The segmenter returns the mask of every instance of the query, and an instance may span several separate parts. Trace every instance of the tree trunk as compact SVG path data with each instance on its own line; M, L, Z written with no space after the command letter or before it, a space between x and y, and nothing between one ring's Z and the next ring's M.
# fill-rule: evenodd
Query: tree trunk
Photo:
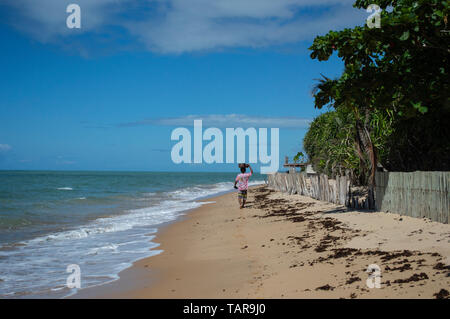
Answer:
M370 164L370 172L368 180L369 194L369 208L372 209L374 208L374 200L375 180L375 176L377 164L377 156L375 148L371 139L370 134L366 126L358 119L356 119L356 130L357 152L360 157L360 159L363 158L362 149L367 154Z
M356 154L358 155L360 163L360 170L361 170L357 180L358 180L359 185L364 185L366 181L366 177L365 175L366 169L366 165L365 161L364 154L361 148L362 143L360 139L359 138L359 134L357 133L355 137L355 146Z

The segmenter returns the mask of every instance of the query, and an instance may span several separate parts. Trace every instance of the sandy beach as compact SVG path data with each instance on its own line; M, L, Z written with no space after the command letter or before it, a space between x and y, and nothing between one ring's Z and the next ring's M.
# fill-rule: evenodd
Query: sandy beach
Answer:
M249 190L249 200L246 209L239 210L235 192L206 200L207 204L190 212L181 220L160 229L154 241L160 244L161 254L138 261L130 268L122 272L118 281L102 286L83 290L74 298L295 298L447 298L450 287L450 225L388 213L349 211L343 207L298 195L288 195L269 190L263 185ZM370 264L378 265L381 272L380 288L369 288L365 281L370 277L367 269Z

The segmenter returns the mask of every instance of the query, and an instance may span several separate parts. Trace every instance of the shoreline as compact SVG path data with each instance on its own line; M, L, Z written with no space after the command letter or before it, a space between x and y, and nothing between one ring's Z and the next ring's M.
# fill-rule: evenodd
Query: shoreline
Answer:
M148 237L154 237L150 240L158 246L149 249L149 252L156 251L159 253L153 255L141 258L130 262L130 266L124 269L117 274L118 278L111 281L84 288L79 291L60 297L64 299L97 298L111 298L108 291L111 289L118 291L123 291L123 285L128 286L129 277L133 280L135 276L134 271L129 273L127 272L135 267L138 262L158 256L164 252L158 239L161 234L163 234L166 229L176 223L182 222L188 218L190 214L203 207L210 204L215 203L213 199L235 193L235 189L231 190L221 191L215 194L205 196L195 199L195 201L203 203L201 206L185 210L180 213L183 213L174 220L155 225L156 233L149 233ZM259 184L249 186L249 189L256 188L266 184L262 181L260 182L252 182ZM151 278L149 282L154 282L156 278ZM155 274L150 274L150 276L158 276ZM134 287L133 283L132 281L131 286ZM138 268L136 272L140 272Z
M140 276L141 268L139 268L137 264L142 261L158 256L165 252L162 248L159 238L171 225L182 222L189 217L190 214L201 207L186 210L183 215L180 216L175 220L163 223L157 226L157 232L153 234L148 234L148 236L155 236L150 240L158 245L154 248L148 250L150 251L160 251L156 254L148 257L144 257L132 262L131 265L117 274L118 278L112 281L94 286L83 288L73 294L63 297L63 299L75 299L96 298L105 299L114 297L109 296L109 292L111 289L117 292L127 291L126 287L130 286L132 288L136 287L135 277L139 275L139 281L141 285L144 278L146 282L153 283L157 278L157 273L145 274L145 276ZM198 201L207 201L205 199ZM214 194L213 196L210 198L214 198Z
M201 200L208 203L187 212L177 220L160 228L152 241L160 244L156 249L164 252L134 262L132 266L119 273L119 279L103 285L83 289L69 298L407 298L432 298L445 295L450 288L449 266L450 248L450 225L431 222L388 213L373 213L348 211L343 207L297 195L289 195L267 190L266 186L253 186L249 193L248 209L239 210L234 192ZM369 289L366 285L368 264L378 264L381 269L381 289Z

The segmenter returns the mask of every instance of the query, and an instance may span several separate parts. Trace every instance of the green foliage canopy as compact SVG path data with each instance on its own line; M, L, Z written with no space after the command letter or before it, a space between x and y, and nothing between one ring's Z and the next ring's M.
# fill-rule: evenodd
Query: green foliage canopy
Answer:
M389 108L407 117L417 116L430 111L441 111L444 107L447 111L450 107L449 94L450 90L448 68L450 64L450 33L448 27L449 1L433 0L399 0L395 1L379 0L357 0L353 6L365 9L370 3L378 4L382 10L381 15L381 28L357 27L340 31L331 31L324 36L316 37L310 49L312 58L321 61L328 60L334 52L345 62L345 71L339 79L324 82L315 96L315 105L319 108L330 104L335 106L348 105L367 108ZM388 6L393 9L388 11Z
M366 26L359 26L338 31L331 31L326 35L316 37L310 49L312 58L326 62L335 52L343 60L345 67L341 76L335 80L323 76L313 92L316 108L334 107L337 113L326 113L313 122L304 142L306 152L317 170L331 174L336 167L346 167L363 179L370 169L372 184L375 166L379 163L391 170L448 170L450 165L450 93L448 68L450 64L450 31L448 27L449 1L433 0L356 0L354 7L364 9L371 4L378 4L381 9L381 28L370 28ZM355 158L354 153L359 155L359 164ZM336 127L338 120L343 123ZM351 133L356 138L351 140Z

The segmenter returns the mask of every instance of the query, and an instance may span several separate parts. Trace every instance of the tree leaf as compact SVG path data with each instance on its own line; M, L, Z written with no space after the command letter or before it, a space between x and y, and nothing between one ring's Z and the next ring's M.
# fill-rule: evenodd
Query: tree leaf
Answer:
M408 29L407 31L405 31L399 39L402 41L406 41L409 37L410 34Z

